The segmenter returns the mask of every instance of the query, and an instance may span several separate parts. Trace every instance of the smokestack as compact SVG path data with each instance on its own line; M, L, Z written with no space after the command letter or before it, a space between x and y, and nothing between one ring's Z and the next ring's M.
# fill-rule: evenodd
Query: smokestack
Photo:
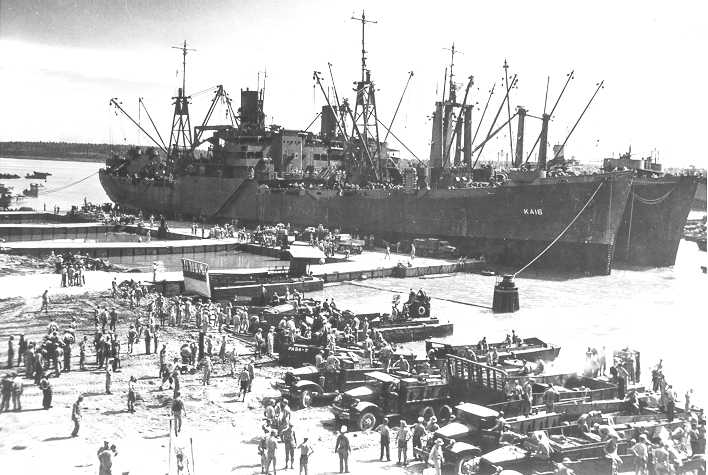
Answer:
M545 170L547 161L547 143L548 125L550 118L550 114L542 114L542 125L540 139L540 144L537 168L539 169Z
M523 143L524 127L526 111L523 107L518 107L518 119L517 140L515 153L514 166L515 168L519 168L523 162Z
M328 139L334 137L336 128L336 118L334 109L328 105L324 105L326 106L322 106L321 113L321 127L320 136L324 139Z
M432 126L430 159L429 166L434 169L435 168L442 168L442 143L443 137L442 130L443 104L440 102L436 102L436 109L433 115Z
M471 152L472 142L471 144L472 136L472 125L471 121L472 111L472 106L466 106L464 110L464 139L463 160L465 165L471 166Z

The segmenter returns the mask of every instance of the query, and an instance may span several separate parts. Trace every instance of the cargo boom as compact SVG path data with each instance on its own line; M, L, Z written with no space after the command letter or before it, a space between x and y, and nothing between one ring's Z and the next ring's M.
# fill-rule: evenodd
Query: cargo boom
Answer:
M433 116L429 166L402 167L394 149L378 137L380 124L393 136L392 122L385 127L378 118L373 78L366 64L363 30L369 21L363 15L357 19L362 24L362 69L353 108L334 91L335 104L325 92L319 71L313 74L328 105L321 108L319 134L264 125L263 88L241 91L241 105L236 116L223 86L218 86L208 113L201 125L189 130L188 103L184 82L174 99L175 109L169 147L149 134L135 122L163 152L133 150L128 158L111 157L99 178L110 199L123 207L185 218L232 220L250 224L289 223L299 226L323 225L355 234L372 234L389 242L434 237L450 241L466 256L484 256L490 263L520 268L551 246L533 266L590 274L609 274L616 259L629 264L657 266L672 265L696 184L689 179L668 177L657 180L637 178L634 172L611 172L580 176L563 173L548 177L552 165L557 168L565 141L550 161L546 160L548 125L554 109L538 118L542 123L536 164L523 162L524 119L533 116L520 106L512 116L509 105L509 93L516 83L516 75L504 82L506 93L484 139L475 143L487 106L473 134L468 93L473 82L470 76L462 103L458 102L453 75L455 48L451 48L448 95L438 102ZM503 172L477 164L486 143L517 119L516 150L511 143L514 168ZM211 126L207 124L218 102L226 105L230 124ZM601 82L574 126L571 134L602 86ZM197 146L209 142L207 156L198 156ZM494 129L506 104L507 120ZM572 72L555 103L556 107L572 76ZM185 69L188 48L181 47ZM115 99L110 102L127 115ZM204 131L214 132L202 140Z

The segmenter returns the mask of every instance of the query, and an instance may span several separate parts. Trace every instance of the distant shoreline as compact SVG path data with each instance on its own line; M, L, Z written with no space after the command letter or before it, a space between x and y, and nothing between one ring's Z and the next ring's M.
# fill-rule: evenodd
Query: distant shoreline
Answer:
M95 163L105 163L105 158L97 157L53 157L30 155L19 155L7 154L0 157L0 158L15 159L39 160L58 161L88 162Z

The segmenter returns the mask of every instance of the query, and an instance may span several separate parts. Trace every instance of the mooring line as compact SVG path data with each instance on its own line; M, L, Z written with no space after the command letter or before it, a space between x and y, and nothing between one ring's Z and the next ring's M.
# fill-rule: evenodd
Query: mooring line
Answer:
M347 281L342 283L348 284L356 286L394 293L405 293L405 291L385 288L353 281ZM436 300L441 300L464 305L487 309L491 310L493 307L473 303L459 300L441 297L430 297Z

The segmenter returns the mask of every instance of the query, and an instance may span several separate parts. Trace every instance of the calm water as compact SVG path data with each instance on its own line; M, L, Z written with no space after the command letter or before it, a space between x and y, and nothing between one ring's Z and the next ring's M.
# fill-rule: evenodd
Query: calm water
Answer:
M436 279L387 279L362 282L379 290L349 284L327 287L319 297L334 297L339 306L361 311L389 311L393 290L406 294L409 288L422 288L432 296L458 301L433 300L433 313L456 324L455 335L450 338L476 342L484 335L490 340L500 340L514 328L521 336L537 336L564 346L557 365L566 369L581 369L586 346L611 349L630 347L642 352L643 377L649 377L651 367L662 357L667 377L682 394L690 386L704 402L708 391L705 375L703 346L706 342L705 297L707 277L699 267L707 265L706 252L699 252L695 243L682 241L675 267L658 269L613 270L613 275L571 279L544 279L524 274L516 280L520 290L521 311L511 315L493 315L490 310L463 303L491 306L495 278L468 274ZM23 205L41 209L46 202L48 210L56 204L65 209L86 199L97 204L108 201L96 175L79 184L60 191L49 192L95 173L102 165L93 163L0 159L0 171L23 175L34 170L53 172L45 184L46 192L35 199L25 198ZM227 266L260 267L283 264L272 258L243 254L215 253L193 256L198 260L206 260L215 268ZM179 269L179 257L159 256L167 270ZM24 179L4 181L19 193L30 181ZM149 264L124 258L121 264L144 268ZM692 213L691 218L697 218L702 214Z
M13 188L13 195L22 195L22 191L29 188L30 183L42 183L42 187L37 198L24 197L13 203L12 207L26 206L40 211L45 208L50 211L57 205L63 210L69 210L71 206L82 203L85 197L89 202L98 203L104 203L110 201L100 185L97 172L104 165L100 163L61 161L0 158L0 173L13 173L21 176L21 179L7 180L0 180L5 185ZM45 180L32 180L24 178L26 174L35 171L53 173ZM90 176L87 180L73 186L69 185Z
M706 341L705 308L706 276L699 267L706 264L706 252L699 252L695 243L682 241L675 266L670 268L639 270L613 270L612 275L562 280L545 280L521 276L516 280L520 291L521 311L508 315L494 315L489 309L441 300L433 300L433 314L455 323L455 334L450 339L476 342L484 336L490 341L499 341L514 328L521 336L536 336L563 346L558 363L561 370L582 369L585 349L590 346L609 350L630 347L641 352L642 376L650 379L650 369L660 358L664 359L665 374L681 396L691 386L705 402L708 389L703 366L706 356L703 351ZM495 277L459 273L451 277L431 279L388 279L367 281L365 285L378 287L386 290L374 290L349 284L325 288L321 297L333 297L340 307L353 307L362 311L389 311L393 290L400 292L405 299L409 288L423 288L429 295L483 306L491 307ZM418 344L412 347L419 351L422 347Z
M112 257L108 260L113 263L122 265L130 269L137 269L144 272L148 272L152 270L152 262L157 261L163 271L182 271L182 266L181 259L184 257L206 263L213 269L256 268L264 268L278 266L289 266L289 261L284 261L271 257L250 254L241 252L227 251L219 251L206 253L203 252L186 255L161 255L153 257L147 256L134 256Z

